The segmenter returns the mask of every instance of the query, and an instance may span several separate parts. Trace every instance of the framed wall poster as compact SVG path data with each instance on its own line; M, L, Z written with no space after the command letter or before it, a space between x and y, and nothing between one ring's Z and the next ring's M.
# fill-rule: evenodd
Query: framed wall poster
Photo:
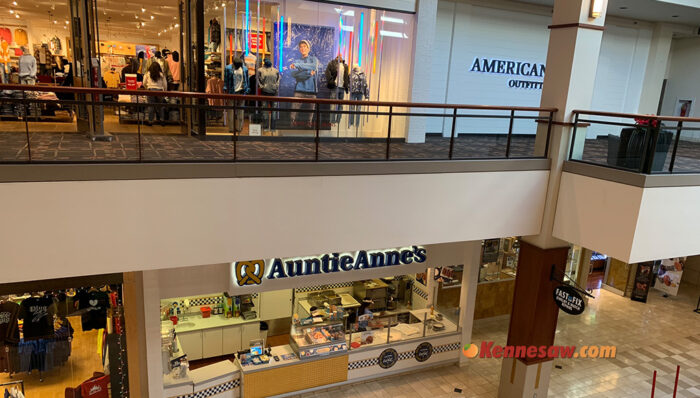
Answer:
M488 239L484 240L482 252L482 263L489 263L496 262L498 259L500 243L501 239Z
M648 293L652 283L654 263L652 260L648 262L638 263L634 280L634 282L631 294L631 300L647 303Z

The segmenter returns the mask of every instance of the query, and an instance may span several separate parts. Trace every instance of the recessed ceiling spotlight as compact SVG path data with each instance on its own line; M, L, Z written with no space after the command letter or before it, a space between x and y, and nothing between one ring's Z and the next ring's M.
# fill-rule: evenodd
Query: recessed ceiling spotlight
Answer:
M628 9L628 7L626 6L622 6L620 7L619 8L619 9L624 10Z
M138 19L138 15L135 14L134 17L136 19Z
M141 9L142 13L145 13L146 9L142 7Z
M150 19L153 20L154 18L153 14L152 16L151 14Z
M12 4L16 6L18 5L17 1L13 1Z
M140 24L141 26L145 26L145 22L141 22Z
M66 19L65 24L68 25L69 23L68 19L67 21Z
M678 15L672 15L672 18L677 18L680 16Z
M20 18L19 14L15 14L15 16L18 20Z
M10 14L14 14L14 10L11 9L9 10Z
M53 23L56 24L57 24L57 20L54 20Z

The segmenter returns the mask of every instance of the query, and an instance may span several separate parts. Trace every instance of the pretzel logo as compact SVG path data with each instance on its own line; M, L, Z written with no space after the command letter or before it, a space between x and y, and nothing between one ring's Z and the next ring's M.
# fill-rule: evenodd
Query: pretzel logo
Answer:
M262 278L264 274L265 263L264 260L254 260L252 261L247 261L237 262L235 266L235 275L239 286L254 285L260 285L262 282Z

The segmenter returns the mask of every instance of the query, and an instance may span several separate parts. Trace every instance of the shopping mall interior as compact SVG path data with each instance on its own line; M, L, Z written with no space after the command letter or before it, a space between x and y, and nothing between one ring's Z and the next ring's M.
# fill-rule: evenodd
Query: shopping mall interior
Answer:
M700 70L700 5L687 0L103 0L0 0L0 351L0 396L15 398L477 397L481 398L700 397L700 116Z

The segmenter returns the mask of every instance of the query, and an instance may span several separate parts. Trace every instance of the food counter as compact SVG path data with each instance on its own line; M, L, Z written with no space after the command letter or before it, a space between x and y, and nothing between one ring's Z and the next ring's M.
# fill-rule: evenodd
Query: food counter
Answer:
M240 397L240 368L234 363L228 360L224 360L216 363L189 371L186 377L177 379L174 378L169 375L164 375L164 389L166 397L191 398L216 395L217 398L236 398Z

